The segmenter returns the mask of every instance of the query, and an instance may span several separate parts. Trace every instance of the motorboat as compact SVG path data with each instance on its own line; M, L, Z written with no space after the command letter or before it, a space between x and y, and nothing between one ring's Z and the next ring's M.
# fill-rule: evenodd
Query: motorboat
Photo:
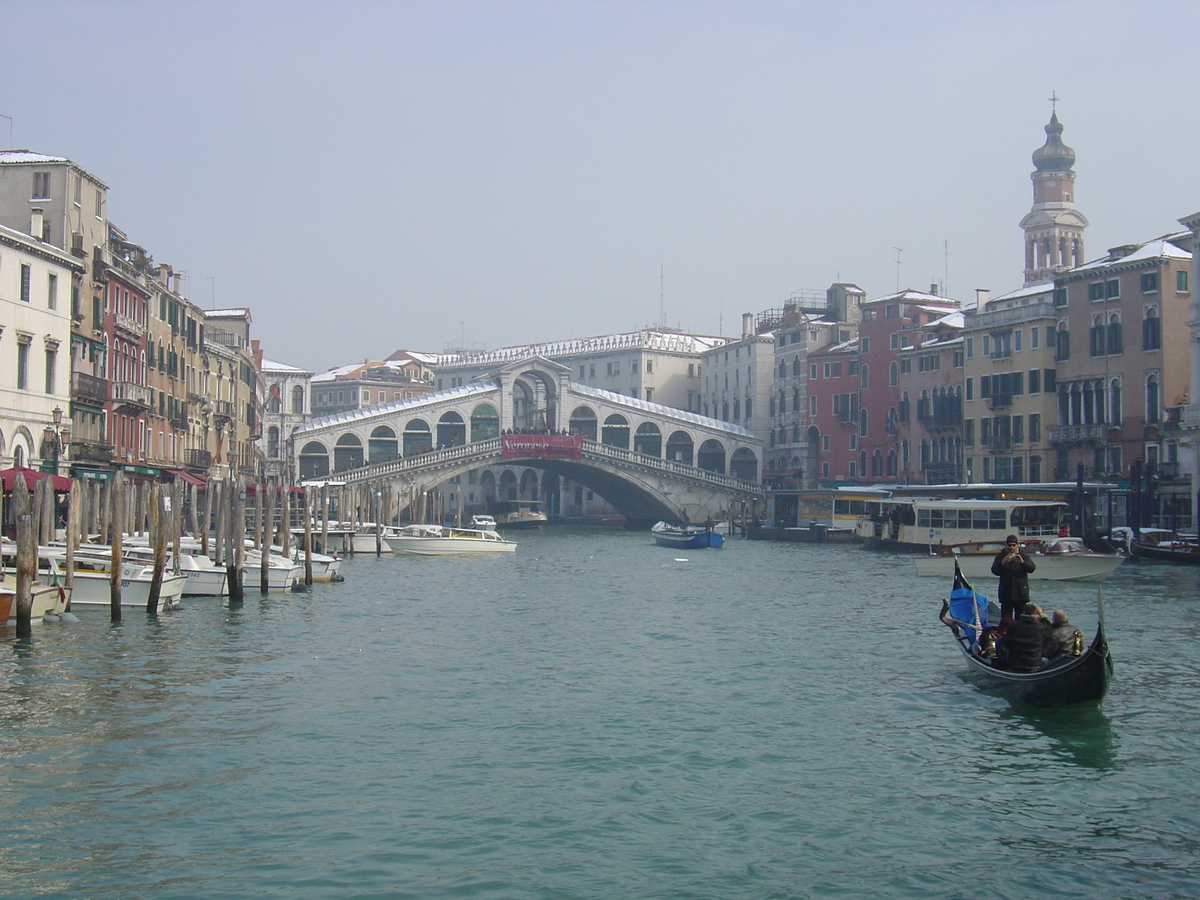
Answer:
M86 552L82 550L73 555L71 606L111 606L112 553ZM122 608L145 608L150 595L154 566L136 557L123 558L120 564L121 600ZM159 595L159 609L170 609L179 605L187 579L185 575L166 570L161 579ZM41 548L66 574L66 548Z
M1104 581L1125 559L1119 554L1099 553L1087 550L1081 538L1065 536L1046 540L1033 539L1022 542L1021 550L1036 566L1028 578L1061 581L1096 582ZM953 576L956 562L966 578L992 578L991 566L998 553L1006 547L1003 539L989 542L974 542L936 547L933 554L915 557L917 576L949 578Z
M513 552L517 546L516 542L505 539L496 530L469 528L461 528L430 524L413 524L400 529L398 534L389 539L396 553L412 555L446 555Z
M511 501L494 501L489 508L493 515L496 526L502 529L532 529L539 528L548 522L548 518L542 507L542 502L533 500L513 500Z
M674 525L660 520L650 529L656 544L677 549L722 548L724 539L722 535L709 526Z
M71 593L65 586L65 579L61 568L49 557L39 554L35 579L31 587L32 599L31 622L40 622L47 618L56 618L65 612ZM4 540L0 564L0 625L6 624L15 625L17 616L15 562L15 543Z

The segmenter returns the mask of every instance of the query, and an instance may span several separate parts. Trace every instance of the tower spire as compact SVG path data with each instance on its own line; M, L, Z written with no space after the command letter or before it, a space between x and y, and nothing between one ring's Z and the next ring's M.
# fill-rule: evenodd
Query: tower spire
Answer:
M1052 113L1050 121L1043 127L1046 134L1045 143L1032 154L1035 170L1031 175L1034 190L1033 207L1020 223L1025 235L1025 285L1049 282L1056 273L1082 264L1084 260L1083 232L1089 221L1074 207L1075 151L1062 141L1063 126L1056 115L1057 93L1051 92Z

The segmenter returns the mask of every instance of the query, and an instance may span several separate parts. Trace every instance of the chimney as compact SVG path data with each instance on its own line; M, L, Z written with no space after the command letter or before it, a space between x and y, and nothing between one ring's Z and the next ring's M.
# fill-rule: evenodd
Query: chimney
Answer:
M173 284L173 294L180 295L182 275L178 273L174 273L172 276Z
M938 284L934 281L930 286L929 293L934 296L939 296L939 291Z
M990 301L990 289L975 289L976 299L976 308L981 313Z
M742 314L742 338L745 339L753 336L753 313L747 312Z
M41 208L33 208L31 211L31 217L30 234L39 241L43 239L44 227L44 210Z

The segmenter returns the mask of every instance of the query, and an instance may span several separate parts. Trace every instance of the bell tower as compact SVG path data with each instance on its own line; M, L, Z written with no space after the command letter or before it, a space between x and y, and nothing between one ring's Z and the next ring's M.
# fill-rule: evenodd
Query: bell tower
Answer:
M1087 218L1074 207L1075 152L1061 141L1063 127L1053 109L1051 120L1045 127L1046 140L1043 146L1034 151L1032 158L1035 170L1032 174L1034 200L1031 210L1020 223L1025 233L1025 285L1047 282L1053 279L1055 273L1080 265L1085 261L1083 232L1088 224ZM1057 96L1050 98L1056 104Z

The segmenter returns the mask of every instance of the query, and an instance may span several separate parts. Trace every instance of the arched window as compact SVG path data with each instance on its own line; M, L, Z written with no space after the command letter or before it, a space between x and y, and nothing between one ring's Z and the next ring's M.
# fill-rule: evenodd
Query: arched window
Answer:
M860 368L860 389L866 389L869 385L869 379L868 366L864 363Z
M697 467L702 469L720 474L725 474L726 468L726 456L724 447L717 440L711 439L706 441L701 445L697 454Z
M662 457L662 436L659 427L653 423L647 422L639 425L634 437L634 451L640 454L653 457Z
M478 405L472 410L470 418L470 439L472 443L487 440L498 437L499 433L499 418L494 405L483 403Z
M267 408L267 412L272 413L278 413L281 411L280 394L280 385L276 383L271 385L268 390Z
M340 436L335 443L334 454L334 471L340 472L352 469L361 468L364 464L364 460L362 443L359 437L351 433L347 433Z
M1115 378L1110 382L1109 393L1109 403L1110 409L1109 424L1120 428L1122 421L1121 389L1120 380Z
M802 373L802 364L799 356L793 357L792 368L792 376L800 376Z
M890 477L895 477L897 474L897 458L895 450L889 450L887 461L886 475Z
M1146 378L1146 423L1158 423L1160 420L1160 396L1158 375L1152 374Z
M272 426L268 429L267 436L267 454L269 458L276 459L279 457L280 443L280 435L278 426Z
M428 423L419 418L411 420L406 424L403 435L403 443L402 452L405 457L425 452L432 449L433 444L431 431Z
M630 428L627 419L617 413L607 417L603 426L601 439L603 444L629 450L630 438Z
M443 448L465 445L466 440L466 426L462 417L459 413L452 411L447 411L440 418L437 424L437 444Z
M303 446L299 455L299 474L302 479L321 478L330 475L329 456L326 447L318 441L310 441Z
M398 442L395 431L391 427L385 426L378 426L372 432L368 441L368 459L370 464L380 463L398 458L399 454Z
M1107 327L1106 344L1107 355L1120 355L1123 351L1123 337L1120 317L1119 313L1114 312L1109 315Z
M294 414L304 414L304 386L299 384L292 387L291 406L291 412Z
M898 386L898 363L894 361L889 364L889 386Z
M872 477L882 477L883 473L883 459L881 450L877 449L872 453L871 464L871 473Z
M1148 351L1161 349L1161 324L1156 306L1147 306L1144 313L1143 326L1143 350Z
M688 465L692 465L693 459L693 440L687 432L681 431L675 431L669 437L666 447L667 459Z

